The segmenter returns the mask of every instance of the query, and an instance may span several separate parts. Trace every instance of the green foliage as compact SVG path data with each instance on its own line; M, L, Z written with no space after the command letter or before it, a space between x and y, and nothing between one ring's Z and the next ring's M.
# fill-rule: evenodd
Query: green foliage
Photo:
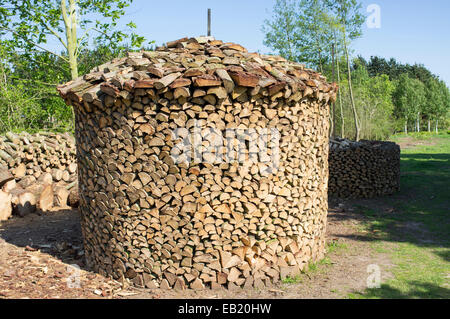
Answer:
M390 80L396 80L403 74L407 74L410 78L414 78L418 79L424 83L433 78L436 78L424 65L420 64L416 64L412 65L408 64L403 64L399 62L394 58L390 58L389 61L384 58L376 56L372 56L369 61L367 61L359 55L356 62L358 63L354 63L354 68L356 68L360 65L365 66L368 71L370 76L374 76L378 75L385 74L389 76Z
M47 52L37 52L30 56L25 54L9 53L3 48L0 58L0 74L1 78L0 99L0 133L7 131L34 131L42 129L48 130L67 131L73 130L72 110L60 97L56 90L56 85L70 80L71 76L67 63L59 58ZM92 50L84 49L80 60L79 69L83 74L88 72L94 67L109 61L115 57L122 56L125 50L119 49L113 50L109 47L98 47Z
M334 240L330 242L329 242L327 246L327 254L331 254L339 251L347 249L348 247L345 243Z
M128 31L119 29L118 24L132 0L24 0L0 0L0 43L1 51L0 64L2 79L0 103L0 118L3 124L0 131L11 130L34 130L39 129L62 130L73 130L72 111L57 94L56 85L66 82L88 72L94 67L117 57L123 56L125 51L134 48L141 47L146 39L132 32L137 27L131 20L127 25ZM61 45L59 52L51 52L46 45L51 38L56 39Z
M365 20L365 16L362 12L362 7L361 3L356 0L325 0L324 2L326 7L330 9L334 13L343 29L343 30L347 35L348 39L353 40L359 38L362 34L362 26Z
M67 4L65 0L0 0L0 6L2 9L0 12L0 35L10 34L11 38L11 43L18 47L26 49L27 52L32 52L35 48L37 44L43 44L47 43L49 37L55 37L62 42L64 42L65 24L61 13L62 7L73 3L76 11L77 20L80 30L84 33L77 39L80 49L85 48L88 43L88 39L87 35L92 31L96 32L95 40L100 44L110 45L114 49L121 45L125 39L130 39L134 36L129 45L133 47L140 47L145 40L131 31L137 27L132 21L127 24L131 32L128 34L120 30L116 30L120 18L125 14L125 10L133 0L108 0L104 1L90 0L67 0Z
M396 123L395 126L397 130L403 130L406 122L406 129L408 128L408 124L415 123L416 126L422 123L421 127L428 121L431 131L431 124L435 125L439 123L441 127L446 127L448 120L448 113L450 109L450 92L445 83L421 64L416 64L412 65L399 63L396 59L392 58L389 61L380 57L371 57L369 62L359 56L352 65L355 70L362 67L367 69L370 77L386 74L397 86L393 99L395 106ZM419 80L423 85L419 84ZM427 120L423 122L420 120Z
M301 31L298 26L298 12L297 10L298 0L276 0L273 10L273 17L269 20L265 20L262 30L265 34L264 44L269 47L277 51L279 54L287 59L295 61L303 60L305 54L303 51L308 49L306 45L302 42Z
M265 20L262 30L265 34L264 44L278 52L282 56L290 60L297 61L322 70L325 64L331 62L332 44L355 39L361 35L361 28L364 18L360 11L361 7L356 0L341 0L337 1L321 0L277 0L274 6L272 18ZM342 46L336 45L337 52L343 52Z
M381 75L373 77L369 77L367 70L361 69L353 74L354 80L355 95L357 100L358 110L357 108L358 116L362 128L361 137L368 139L374 138L377 139L384 139L391 135L393 131L393 124L391 120L393 114L394 106L392 102L392 95L395 88L393 84L386 75Z
M385 139L394 133L396 128L396 122L393 118L394 105L392 99L392 95L395 89L395 84L385 75L370 77L366 68L360 65L352 74L352 82L358 119L361 129L360 138L365 139ZM344 75L339 85L343 109L344 123L349 123L354 120L352 112L347 79ZM336 110L336 133L342 133L347 137L356 135L354 126L347 125L344 132L342 132L342 118L340 112Z
M46 127L55 122L61 123L61 119L57 116L63 117L64 110L69 110L70 115L70 109L66 106L58 110L55 106L59 101L55 98L55 93L52 93L53 98L45 95L48 93L48 86L45 90L31 91L30 81L22 81L14 80L14 74L10 64L6 63L6 52L5 48L0 46L0 132L24 130L24 129L35 130ZM40 106L40 102L45 102L46 108Z
M365 139L384 139L395 132L411 128L418 130L427 124L446 128L450 121L450 91L442 80L441 81L424 66L420 64L409 65L400 63L394 58L388 60L373 55L368 62L360 56L353 61L352 67L347 69L347 49L351 41L362 35L362 25L365 18L361 11L361 4L356 0L277 0L274 6L272 17L264 22L263 29L265 35L264 44L288 59L303 63L322 72L330 79L336 81L336 75L339 75L339 94L334 116L335 132L343 137L356 137L356 125L347 125L352 122L358 123L359 137ZM332 63L332 48L334 44L336 63ZM348 81L350 73L354 73L350 82Z
M78 76L78 60L82 52L92 42L88 40L96 41L97 45L110 47L113 51L124 45L126 40L130 40L129 47L140 47L146 39L132 32L127 33L117 29L119 20L125 13L125 9L133 0L104 0L100 1L94 0L25 0L0 0L0 36L3 40L3 45L7 46L10 52L21 49L30 57L37 51L44 51L54 54L69 65L72 80ZM54 52L48 50L45 45L50 38L58 40L64 53ZM127 25L131 30L137 26L130 21ZM89 36L95 33L96 36Z
M395 113L398 118L404 119L406 124L409 121L414 121L424 108L426 102L425 89L425 85L421 81L417 79L411 78L406 74L401 74L397 82L396 89L393 95L393 99L395 106Z
M423 109L423 113L429 121L433 120L435 121L445 117L450 110L450 92L443 81L438 80L434 78L430 78L426 83L426 102Z
M45 115L45 112L39 108L37 100L30 96L25 96L22 92L25 86L22 84L16 85L12 85L5 80L5 74L4 70L0 69L0 133L3 133L7 131L13 131L22 130L27 128L36 129L39 127L39 123Z

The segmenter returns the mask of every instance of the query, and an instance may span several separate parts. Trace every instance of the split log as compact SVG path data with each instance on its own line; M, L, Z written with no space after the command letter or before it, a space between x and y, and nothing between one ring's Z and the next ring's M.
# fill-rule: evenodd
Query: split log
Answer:
M65 208L67 207L69 194L70 194L70 191L63 187L56 187L54 191L54 206Z
M75 187L71 189L70 190L68 198L68 203L70 207L74 207L74 208L78 207L79 203L79 194L78 187Z
M10 193L0 190L0 221L6 221L12 214L12 206L11 199L12 201L12 196Z
M5 168L1 166L0 167L0 187L3 187L4 184L14 179L14 176Z
M46 211L50 210L53 206L54 198L54 194L53 185L45 185L39 197L39 207L42 211Z
M2 191L9 193L17 186L16 181L13 179L5 183L4 184L1 188Z

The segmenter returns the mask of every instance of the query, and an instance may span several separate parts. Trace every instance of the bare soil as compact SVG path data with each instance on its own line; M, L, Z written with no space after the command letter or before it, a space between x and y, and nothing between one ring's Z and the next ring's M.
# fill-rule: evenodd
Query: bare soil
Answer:
M412 137L403 137L397 141L396 142L400 147L402 149L408 149L423 145L427 145L430 146L438 144L436 139L420 140L415 139Z
M151 289L139 289L125 286L118 282L89 271L84 264L81 230L79 223L79 214L77 210L65 210L39 215L30 215L23 218L15 217L0 224L0 298L184 298L298 298L341 298L352 292L365 290L368 275L367 265L378 264L382 270L382 280L389 278L390 261L386 255L375 252L367 241L357 240L362 234L360 228L361 216L355 213L353 208L343 203L331 201L327 228L327 242L334 242L339 248L328 254L324 262L320 263L316 270L310 270L300 276L296 283L284 283L280 282L273 286L262 289L213 290L195 291L189 289L184 291Z

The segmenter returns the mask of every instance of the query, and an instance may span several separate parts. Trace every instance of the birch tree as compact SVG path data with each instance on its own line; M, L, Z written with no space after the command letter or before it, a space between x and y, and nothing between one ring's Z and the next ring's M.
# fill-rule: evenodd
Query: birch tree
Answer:
M350 40L358 38L362 34L361 28L365 18L361 11L361 4L354 0L331 0L326 2L330 9L335 15L340 24L342 46L346 60L348 77L347 75L349 90L351 107L354 118L355 130L355 135L354 139L358 141L360 137L360 127L353 93L351 72L349 50Z

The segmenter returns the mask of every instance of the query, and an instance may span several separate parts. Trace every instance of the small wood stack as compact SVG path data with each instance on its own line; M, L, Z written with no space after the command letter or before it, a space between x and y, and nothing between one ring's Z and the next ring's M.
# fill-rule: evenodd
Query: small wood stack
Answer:
M250 53L238 44L222 42L208 37L175 40L151 52L135 52L94 69L91 73L59 87L60 94L75 110L80 189L80 205L85 250L88 264L101 274L129 281L139 286L181 289L188 287L195 289L226 287L260 287L288 276L296 276L309 262L319 260L324 252L327 205L329 103L335 100L337 87L328 83L322 75L279 57ZM274 129L280 133L279 146L270 141L269 160L272 152L279 152L279 165L272 171L267 171L267 158L249 159L243 163L236 161L209 161L214 156L223 157L225 148L218 148L215 154L203 154L203 161L176 162L173 155L180 140L173 136L174 130L181 129L186 135L193 134L194 125L200 126L204 138L199 151L212 143L207 131L213 127L224 135L228 129ZM244 156L253 155L251 149L245 149ZM226 145L235 151L237 145Z
M46 211L56 208L66 208L68 204L77 206L77 171L75 141L73 137L67 133L61 134L42 132L35 134L29 134L24 132L19 134L8 132L0 138L0 220L6 220L14 213L20 216L24 216L37 211Z
M62 134L46 132L42 132L34 134L29 134L25 132L17 134L8 131L4 136L0 136L0 165L9 169L17 180L22 180L29 185L39 179L43 173L48 173L52 174L53 180L57 182L62 181L68 183L76 181L77 177L76 150L74 137L67 133Z
M328 189L330 195L343 198L369 198L386 195L390 195L400 190L400 147L396 144L392 142L372 141L361 141L357 142L344 139L336 139L330 141L329 168L329 184Z
M39 212L45 212L62 209L66 209L70 206L77 206L78 191L76 186L77 182L67 184L62 181L58 182L54 182L51 173L43 173L40 178L31 184L25 183L16 180L12 174L4 167L0 165L0 221L5 221L14 214L23 217L32 213Z

